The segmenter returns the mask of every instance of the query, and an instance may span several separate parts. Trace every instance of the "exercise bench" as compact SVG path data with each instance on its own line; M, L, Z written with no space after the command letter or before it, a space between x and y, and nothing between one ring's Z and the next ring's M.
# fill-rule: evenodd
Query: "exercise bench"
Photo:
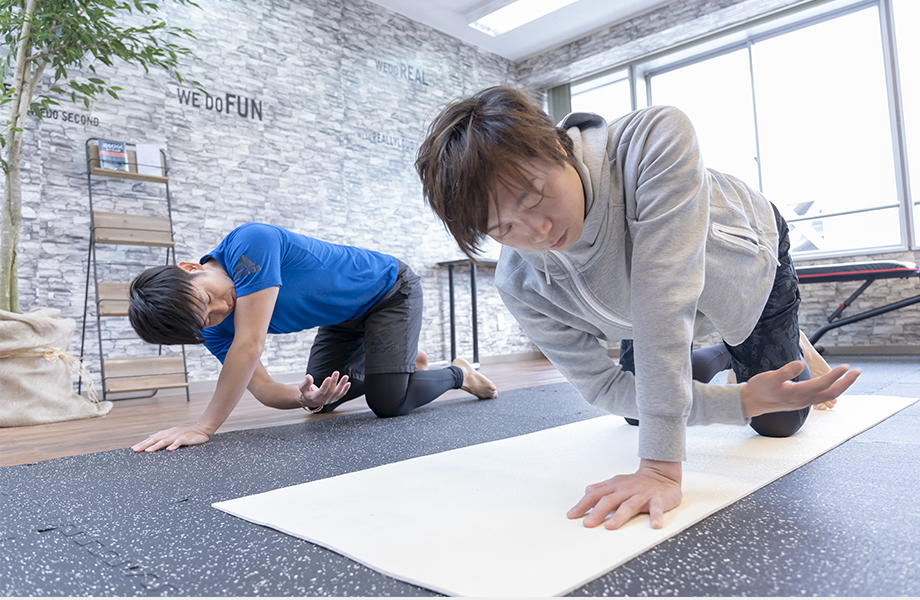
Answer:
M863 281L862 285L842 303L838 307L828 318L827 323L819 328L808 338L813 346L828 331L852 323L867 319L912 305L920 303L920 294L854 315L843 318L841 316L845 309L851 305L854 300L874 282L880 279L920 277L920 268L916 263L899 261L869 261L865 262L802 266L796 268L798 279L801 284L855 281Z

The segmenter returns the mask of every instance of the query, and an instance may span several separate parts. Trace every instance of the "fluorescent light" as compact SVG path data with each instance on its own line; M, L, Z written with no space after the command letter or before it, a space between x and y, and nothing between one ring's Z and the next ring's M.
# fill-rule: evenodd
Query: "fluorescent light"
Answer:
M471 27L494 37L502 34L546 15L572 3L577 0L517 0L512 3L482 17L469 25Z

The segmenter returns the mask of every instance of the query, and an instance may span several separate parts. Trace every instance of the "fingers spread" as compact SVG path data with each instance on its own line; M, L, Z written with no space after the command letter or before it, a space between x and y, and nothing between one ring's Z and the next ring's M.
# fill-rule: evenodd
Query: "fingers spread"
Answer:
M804 362L796 360L788 363L779 369L771 372L773 374L777 384L793 379L799 375L804 370L805 366Z
M797 383L800 389L807 392L805 405L816 404L833 400L837 398L853 384L860 374L858 369L849 370L848 365L841 365L818 379Z
M166 440L161 439L146 448L145 452L155 452L167 446L170 443Z
M601 497L584 519L583 523L584 527L593 528L603 523L611 512L621 510L624 498L620 495L614 493Z
M603 522L606 529L610 530L619 529L639 513L649 513L651 526L656 529L663 527L663 514L681 504L682 496L679 482L670 476L658 472L651 466L643 464L637 473L628 475L619 475L600 484L587 486L585 496L566 514L571 520L586 515L583 522L585 527L595 527Z
M612 517L605 524L605 528L609 530L614 530L618 529L627 523L632 518L638 514L644 512L649 512L647 508L649 502L640 496L633 496L621 503Z
M661 529L663 526L663 521L665 509L663 499L659 496L654 496L649 502L649 515L650 525L652 529Z

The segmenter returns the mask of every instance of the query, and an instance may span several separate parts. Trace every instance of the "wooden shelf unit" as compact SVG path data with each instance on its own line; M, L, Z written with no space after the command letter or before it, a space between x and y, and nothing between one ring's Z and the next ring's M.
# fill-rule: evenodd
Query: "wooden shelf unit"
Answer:
M93 211L93 225L96 244L110 244L133 245L155 247L174 248L174 242L172 238L171 222L170 218Z
M181 354L138 357L104 358L106 374L105 387L107 393L116 393L133 392L157 389L188 387L185 370L185 363Z
M164 175L158 176L138 173L136 153L129 145L127 150L129 171L124 171L102 168L100 164L98 145L88 145L87 146L88 165L90 174L94 176L101 176L144 181L155 183L167 183L168 181L165 157L161 152L161 169Z
M103 396L148 391L146 395L129 397L133 398L153 396L160 389L184 387L189 401L185 348L181 346L181 354L162 354L162 346L158 346L156 355L113 357L105 356L102 317L128 317L130 283L100 281L96 247L100 245L141 246L166 249L166 264L175 264L175 246L171 216L172 212L166 154L160 150L162 176L137 173L136 153L129 144L128 149L129 172L99 168L98 139L90 138L86 143L87 171L91 225L81 347L81 358L84 354L89 301L90 279L94 282L96 315ZM146 182L165 186L165 210L167 216L117 213L93 210L93 179L100 176Z

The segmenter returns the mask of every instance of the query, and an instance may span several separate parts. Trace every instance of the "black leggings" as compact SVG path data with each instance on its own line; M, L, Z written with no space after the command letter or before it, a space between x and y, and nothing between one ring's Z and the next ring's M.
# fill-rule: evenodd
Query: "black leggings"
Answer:
M330 412L343 403L358 397L364 395L368 405L378 418L406 415L413 410L430 402L450 389L459 389L463 382L463 371L458 367L451 366L443 369L418 371L411 373L386 373L365 375L363 379L350 378L351 386L345 396L336 402L326 406L321 412ZM316 384L320 385L328 374L314 375Z
M719 344L712 346L691 351L692 379L704 383L708 383L720 372L731 368L731 356L725 344ZM635 368L633 344L632 340L621 340L619 363L622 369L635 375Z
M737 347L730 349L725 343L691 351L692 380L708 383L720 372L732 368L732 351L737 352ZM751 427L761 435L768 437L789 437L801 427L810 409L805 409L798 411L771 413L754 417L751 421ZM619 363L622 369L635 375L635 366L632 340L621 340ZM805 370L794 380L803 381L811 378L807 364ZM630 425L637 426L640 421L630 418L625 418Z
M716 374L731 367L731 356L724 343L692 351L691 358L692 376L693 380L705 383L709 383ZM619 363L622 369L635 375L635 366L633 344L632 340L625 339L621 341ZM639 424L638 419L625 418L628 423L635 426Z

